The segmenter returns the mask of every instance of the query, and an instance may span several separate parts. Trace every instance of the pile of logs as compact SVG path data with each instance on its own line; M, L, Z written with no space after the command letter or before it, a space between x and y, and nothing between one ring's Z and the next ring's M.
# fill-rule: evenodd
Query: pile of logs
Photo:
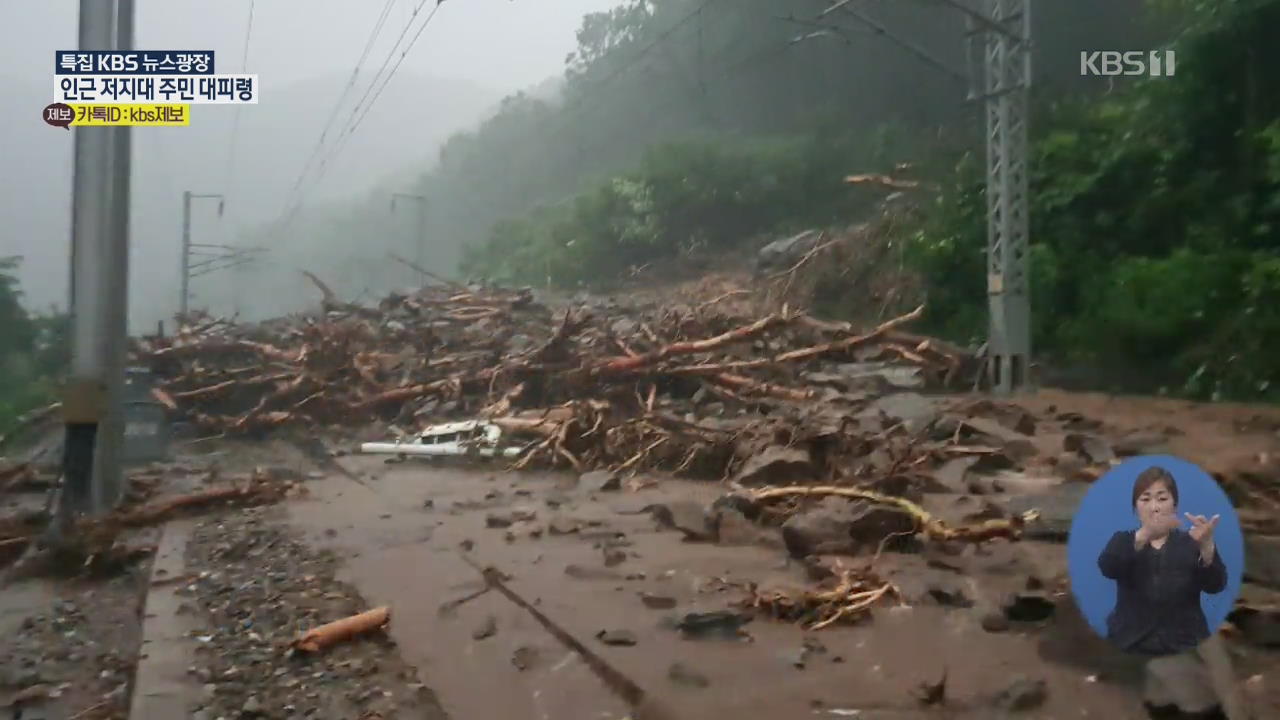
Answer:
M171 337L145 339L134 348L135 362L149 366L159 379L154 395L178 418L213 436L259 436L280 428L346 431L377 426L382 433L405 432L452 419L485 419L533 443L518 463L620 471L658 468L699 476L727 476L759 448L835 437L831 430L897 382L877 368L890 368L909 385L940 388L970 386L980 363L963 349L903 330L922 315L922 307L865 331L784 309L759 317L746 317L719 309L717 302L635 305L604 299L584 299L554 307L538 302L530 290L431 285L411 295L392 295L373 308L340 303L326 290L323 312L252 326L201 316L192 317Z

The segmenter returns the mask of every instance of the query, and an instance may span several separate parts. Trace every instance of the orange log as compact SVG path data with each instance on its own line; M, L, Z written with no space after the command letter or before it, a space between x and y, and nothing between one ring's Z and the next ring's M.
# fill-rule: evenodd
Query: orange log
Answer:
M750 324L726 332L714 337L691 341L684 341L673 343L656 351L642 355L615 357L596 364L591 370L606 373L635 371L652 365L659 361L672 356L708 352L730 344L750 339L777 326L790 322L792 318L779 315L769 315Z
M294 641L293 645L296 649L306 652L317 652L325 648L386 625L390 619L389 607L383 606L309 630Z

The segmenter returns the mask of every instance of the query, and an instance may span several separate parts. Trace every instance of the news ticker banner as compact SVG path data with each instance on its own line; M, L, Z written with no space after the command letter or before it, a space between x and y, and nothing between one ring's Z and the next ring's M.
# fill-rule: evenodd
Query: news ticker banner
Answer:
M214 51L192 50L152 50L148 51L55 51L54 102L44 108L43 115L47 124L68 129L75 126L189 126L191 105L251 105L258 103L259 90L257 74L217 74Z

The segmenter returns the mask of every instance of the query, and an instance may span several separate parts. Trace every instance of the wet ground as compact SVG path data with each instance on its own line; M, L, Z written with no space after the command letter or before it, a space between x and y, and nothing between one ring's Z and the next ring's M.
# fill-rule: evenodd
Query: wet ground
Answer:
M804 717L909 718L1141 718L1140 669L1092 634L1064 591L1065 545L1055 542L992 543L958 552L882 553L873 567L902 590L901 602L884 603L858 626L810 630L757 617L736 637L691 639L672 628L672 619L690 612L726 610L745 597L748 582L764 587L813 587L803 567L787 559L775 532L739 532L716 543L692 542L637 510L651 504L704 506L721 493L720 485L664 479L604 491L562 474L527 474L350 456L323 463L292 446L273 443L188 450L184 464L231 473L262 464L298 472L309 495L271 509L226 512L166 528L155 569L145 564L110 583L28 583L3 589L0 612L5 703L38 677L52 698L22 720L112 717L128 700L121 697L131 661L138 659L132 717L267 718L510 718L619 720L636 716L615 690L527 609L485 584L479 568L491 566L508 576L508 588L665 708L671 718L733 717L744 720ZM1278 444L1273 417L1247 409L1178 407L1176 402L1044 393L1026 403L1040 416L1073 409L1128 431L1174 424L1167 449L1215 469L1265 463ZM1001 479L1003 490L962 501L945 493L926 496L930 509L954 521L988 501L1007 507L1032 498L1052 522L1068 521L1084 483L1062 485L1051 467ZM369 637L337 647L302 668L287 657L287 640L298 630L379 604L391 607L389 642ZM1240 683L1259 718L1280 717L1280 664L1275 653L1233 644ZM1028 589L1055 602L1055 614L1037 622L990 623L1007 596ZM1062 433L1044 427L1034 440L1046 458L1061 448ZM922 703L945 677L944 702ZM146 611L137 603L149 582ZM842 558L849 567L871 558Z
M1051 580L1062 569L1053 565L1062 548L1036 547L1035 543L998 546L972 558L974 566L991 567L990 574L966 576L927 567L918 556L885 554L876 562L905 592L912 604L878 609L862 626L807 632L795 625L758 619L746 626L747 638L691 640L664 626L664 616L724 609L743 596L736 584L749 581L765 586L806 586L805 573L774 546L733 547L684 542L680 533L658 528L647 515L619 515L651 503L713 499L716 487L669 480L632 493L561 489L558 476L523 476L437 468L416 464L386 465L378 458L343 458L361 482L334 475L311 485L313 499L289 505L291 517L315 545L332 548L347 560L340 575L360 589L369 603L393 607L392 633L408 662L421 668L452 718L624 718L628 710L573 652L554 640L527 611L491 591L442 616L440 606L483 587L476 569L463 558L507 572L515 591L683 718L731 715L744 719L810 716L885 718L938 716L938 710L920 708L918 687L946 676L947 717L993 717L1002 694L1044 681L1044 698L1031 716L1047 718L1142 718L1133 668L1101 647L1078 618L993 633L983 628L981 617L1007 592L1033 575ZM600 540L620 536L627 539L626 560L606 568ZM512 529L487 527L489 517L533 513L534 519ZM635 645L613 647L596 639L601 630L632 633ZM568 521L581 527L576 533L553 536L548 528ZM641 596L670 598L671 609L650 609ZM929 587L940 584L949 587L940 602Z

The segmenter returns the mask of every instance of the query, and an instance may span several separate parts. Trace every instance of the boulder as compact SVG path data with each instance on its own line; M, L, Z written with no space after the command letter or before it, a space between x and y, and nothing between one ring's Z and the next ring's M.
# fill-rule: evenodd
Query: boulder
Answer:
M757 270L767 270L798 261L807 253L817 246L823 234L816 230L808 230L792 236L770 242L758 251L756 259Z
M733 480L743 486L782 485L802 483L814 479L816 471L808 452L800 448L779 446L770 446L747 460Z

